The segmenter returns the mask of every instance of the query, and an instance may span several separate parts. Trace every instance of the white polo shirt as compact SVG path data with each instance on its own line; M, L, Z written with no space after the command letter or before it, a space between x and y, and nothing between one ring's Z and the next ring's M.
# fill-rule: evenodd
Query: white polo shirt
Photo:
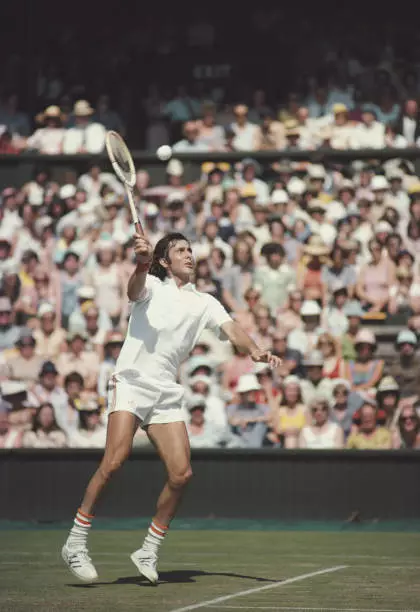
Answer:
M150 389L151 401L156 390L176 391L181 386L176 384L176 377L180 365L187 357L205 328L210 329L220 337L222 324L229 322L231 318L221 304L209 294L198 292L191 283L179 289L173 279L166 279L162 281L154 276L148 274L145 288L139 298L133 305L126 338L116 365L114 377L117 382L122 382L141 387L146 393Z

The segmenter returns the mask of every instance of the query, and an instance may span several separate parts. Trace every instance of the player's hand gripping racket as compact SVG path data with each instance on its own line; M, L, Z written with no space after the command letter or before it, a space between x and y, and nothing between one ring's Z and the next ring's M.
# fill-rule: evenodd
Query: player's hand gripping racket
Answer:
M106 146L107 152L115 173L125 187L128 199L133 222L137 233L143 234L143 230L139 220L133 197L133 190L136 179L136 173L134 163L130 152L123 138L116 131L108 131L106 135Z

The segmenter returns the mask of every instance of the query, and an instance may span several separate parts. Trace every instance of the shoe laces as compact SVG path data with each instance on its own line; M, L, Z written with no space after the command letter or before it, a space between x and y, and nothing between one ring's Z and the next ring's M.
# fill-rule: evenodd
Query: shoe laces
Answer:
M70 562L77 560L80 562L89 563L91 562L91 558L89 556L87 549L80 549L73 552L70 552Z

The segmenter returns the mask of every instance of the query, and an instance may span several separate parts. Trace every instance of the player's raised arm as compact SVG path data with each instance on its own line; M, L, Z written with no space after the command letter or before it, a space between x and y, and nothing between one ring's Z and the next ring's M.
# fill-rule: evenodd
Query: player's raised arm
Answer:
M127 294L130 301L137 301L145 286L146 278L152 259L153 253L153 248L145 236L137 233L134 236L134 249L137 259L137 265L129 280L127 290Z
M281 359L275 356L269 351L262 351L237 322L233 321L228 321L221 326L224 333L235 347L240 351L249 354L254 361L268 363L273 368L279 367L281 363Z

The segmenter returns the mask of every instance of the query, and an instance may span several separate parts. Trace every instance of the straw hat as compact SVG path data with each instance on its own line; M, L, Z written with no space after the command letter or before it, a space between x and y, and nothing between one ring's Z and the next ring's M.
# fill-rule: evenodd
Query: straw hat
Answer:
M308 244L304 246L304 252L309 255L314 256L321 256L329 254L329 248L325 244L320 236L314 235L309 238Z
M85 117L90 116L95 112L93 108L91 107L89 102L85 100L78 100L74 105L73 112L76 117Z
M284 124L284 126L286 130L286 137L291 136L300 136L300 129L297 121L293 119L289 119L291 120L287 120Z
M333 110L333 114L336 115L342 113L346 113L348 112L348 108L345 104L341 103L336 103L335 105L334 103L332 110Z
M244 374L240 376L236 389L236 392L240 393L244 393L252 391L256 391L262 389L255 374Z
M55 105L51 105L46 108L43 112L38 114L35 118L38 123L44 123L48 119L52 118L57 119L62 122L64 118L64 115L59 107Z
M357 333L354 344L356 345L361 344L369 344L375 346L376 344L376 338L374 333L367 329L362 329Z

